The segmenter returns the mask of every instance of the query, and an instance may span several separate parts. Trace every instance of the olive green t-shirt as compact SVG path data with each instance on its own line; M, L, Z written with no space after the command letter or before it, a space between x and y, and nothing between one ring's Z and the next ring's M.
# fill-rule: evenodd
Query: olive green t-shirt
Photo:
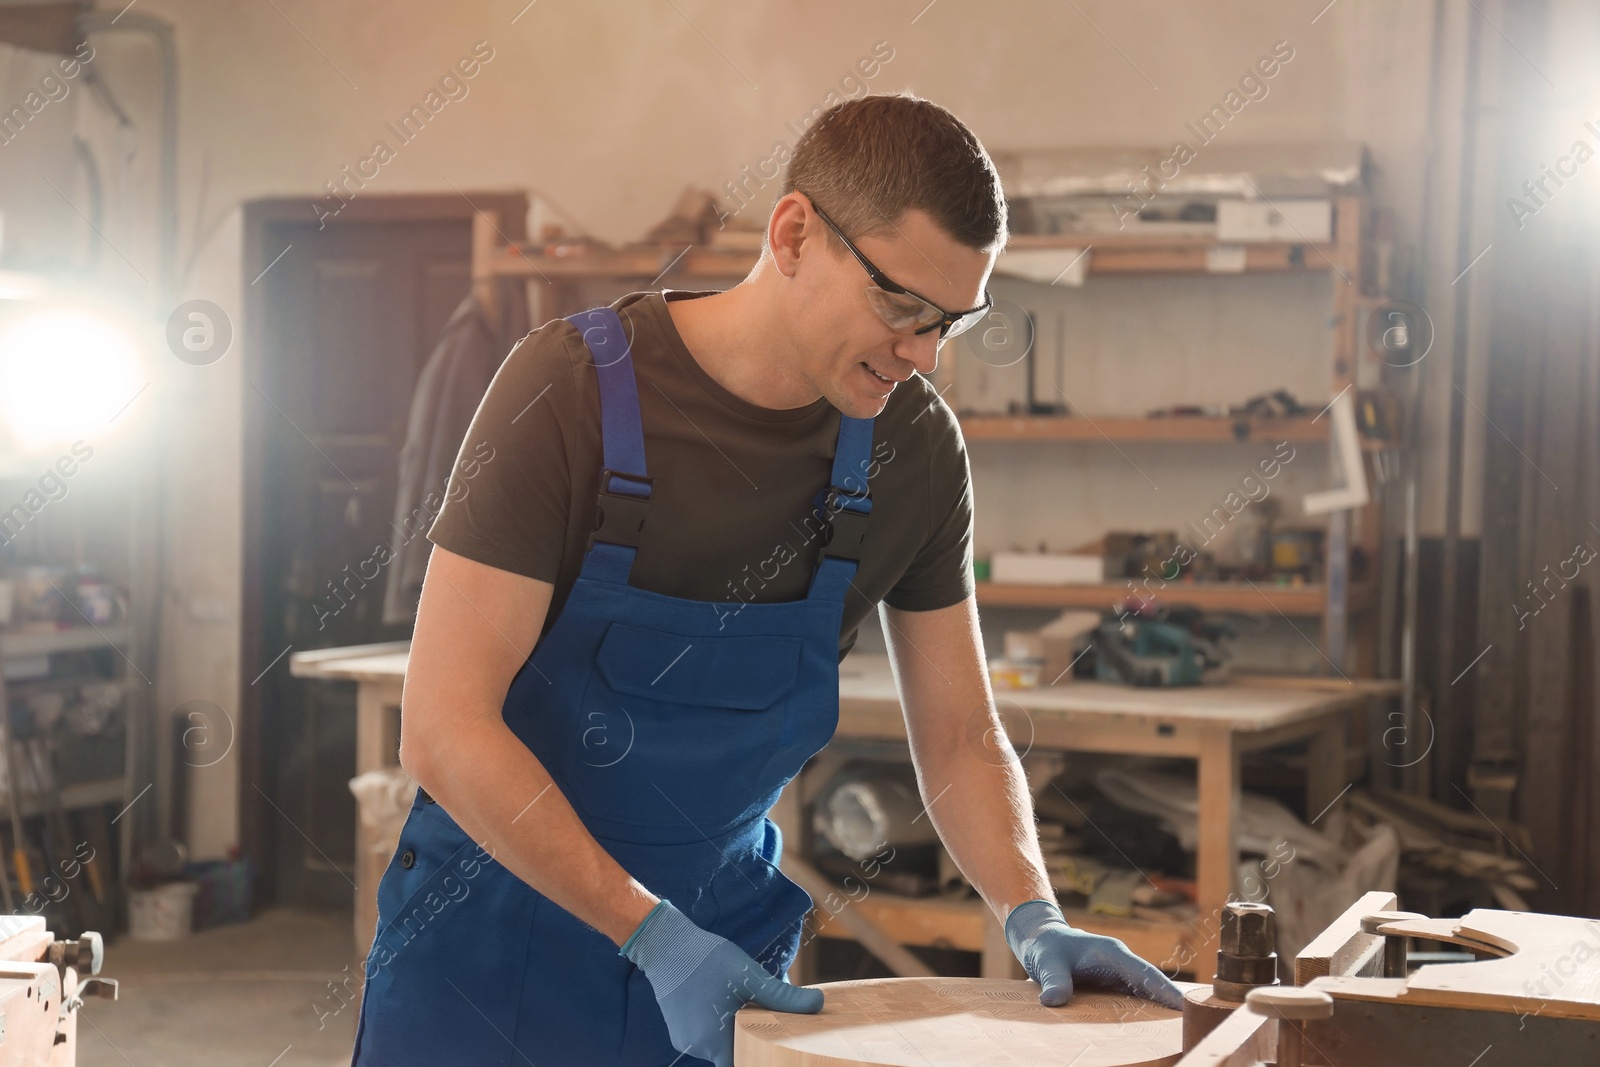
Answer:
M722 614L744 603L804 599L822 547L812 500L829 483L841 414L823 397L802 408L775 410L751 404L719 385L694 359L672 322L664 301L708 295L697 291L631 293L613 304L630 338L652 496L630 581L636 587L674 597L723 603ZM602 455L598 380L587 349L574 325L558 318L527 334L501 364L468 429L442 510L427 534L432 543L481 563L551 583L556 587L543 632L547 632L575 583L595 523ZM967 453L955 416L924 377L915 375L895 388L875 423L868 473L872 502L860 563L844 604L839 655L853 647L860 624L880 601L902 610L931 610L962 602L971 592L972 497Z

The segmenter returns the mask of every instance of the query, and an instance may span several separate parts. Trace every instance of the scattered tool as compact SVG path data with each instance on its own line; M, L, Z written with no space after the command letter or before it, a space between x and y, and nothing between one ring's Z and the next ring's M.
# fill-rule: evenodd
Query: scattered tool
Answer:
M1102 680L1149 687L1196 685L1226 669L1227 658L1213 641L1197 636L1187 628L1168 621L1129 618L1102 623L1095 635L1097 676Z
M77 879L82 873L81 853L62 800L58 777L46 738L35 735L18 741L28 755L35 794L42 807L45 825L44 852L46 864L45 877L49 898L62 905L73 932L86 931L106 921L95 906L85 884L78 884Z

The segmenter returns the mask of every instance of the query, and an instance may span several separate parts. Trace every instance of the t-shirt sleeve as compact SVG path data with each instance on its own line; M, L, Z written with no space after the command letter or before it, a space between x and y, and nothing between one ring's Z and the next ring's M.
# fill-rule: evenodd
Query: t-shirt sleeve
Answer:
M571 420L581 415L571 343L582 343L570 325L559 319L525 336L502 362L479 405L465 437L440 512L427 533L431 543L486 565L555 584L562 559L572 500Z
M929 417L923 420L928 426L928 534L916 556L883 601L893 608L911 611L935 610L962 602L974 592L972 560L973 500L968 456L958 422L949 407L936 396L928 408Z

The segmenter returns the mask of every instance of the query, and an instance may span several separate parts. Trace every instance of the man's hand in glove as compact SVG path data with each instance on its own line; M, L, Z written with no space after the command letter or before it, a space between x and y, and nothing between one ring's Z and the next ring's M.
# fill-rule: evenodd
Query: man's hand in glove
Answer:
M1155 966L1134 955L1120 940L1070 928L1056 902L1039 899L1023 903L1009 913L1005 923L1006 941L1030 978L1041 984L1040 1004L1052 1007L1068 1004L1073 994L1075 980L1144 998L1175 1010L1182 1010L1182 992Z
M666 900L661 900L619 950L621 954L638 966L649 980L665 1020L671 1042L678 1051L710 1060L718 1067L732 1067L734 1042L733 1016L745 1004L753 1001L771 1010L811 1014L821 1011L825 994L819 989L794 986L775 978L738 946L697 926Z

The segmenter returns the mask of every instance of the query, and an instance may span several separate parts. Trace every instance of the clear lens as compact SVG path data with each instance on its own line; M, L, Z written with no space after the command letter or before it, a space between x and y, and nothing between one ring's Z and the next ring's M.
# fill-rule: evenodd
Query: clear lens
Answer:
M944 315L940 309L913 295L891 293L876 286L868 286L864 291L870 304L888 326L896 331L909 332L935 325L943 321Z
M946 334L946 338L960 335L979 323L991 309L986 307L974 311L955 320Z

